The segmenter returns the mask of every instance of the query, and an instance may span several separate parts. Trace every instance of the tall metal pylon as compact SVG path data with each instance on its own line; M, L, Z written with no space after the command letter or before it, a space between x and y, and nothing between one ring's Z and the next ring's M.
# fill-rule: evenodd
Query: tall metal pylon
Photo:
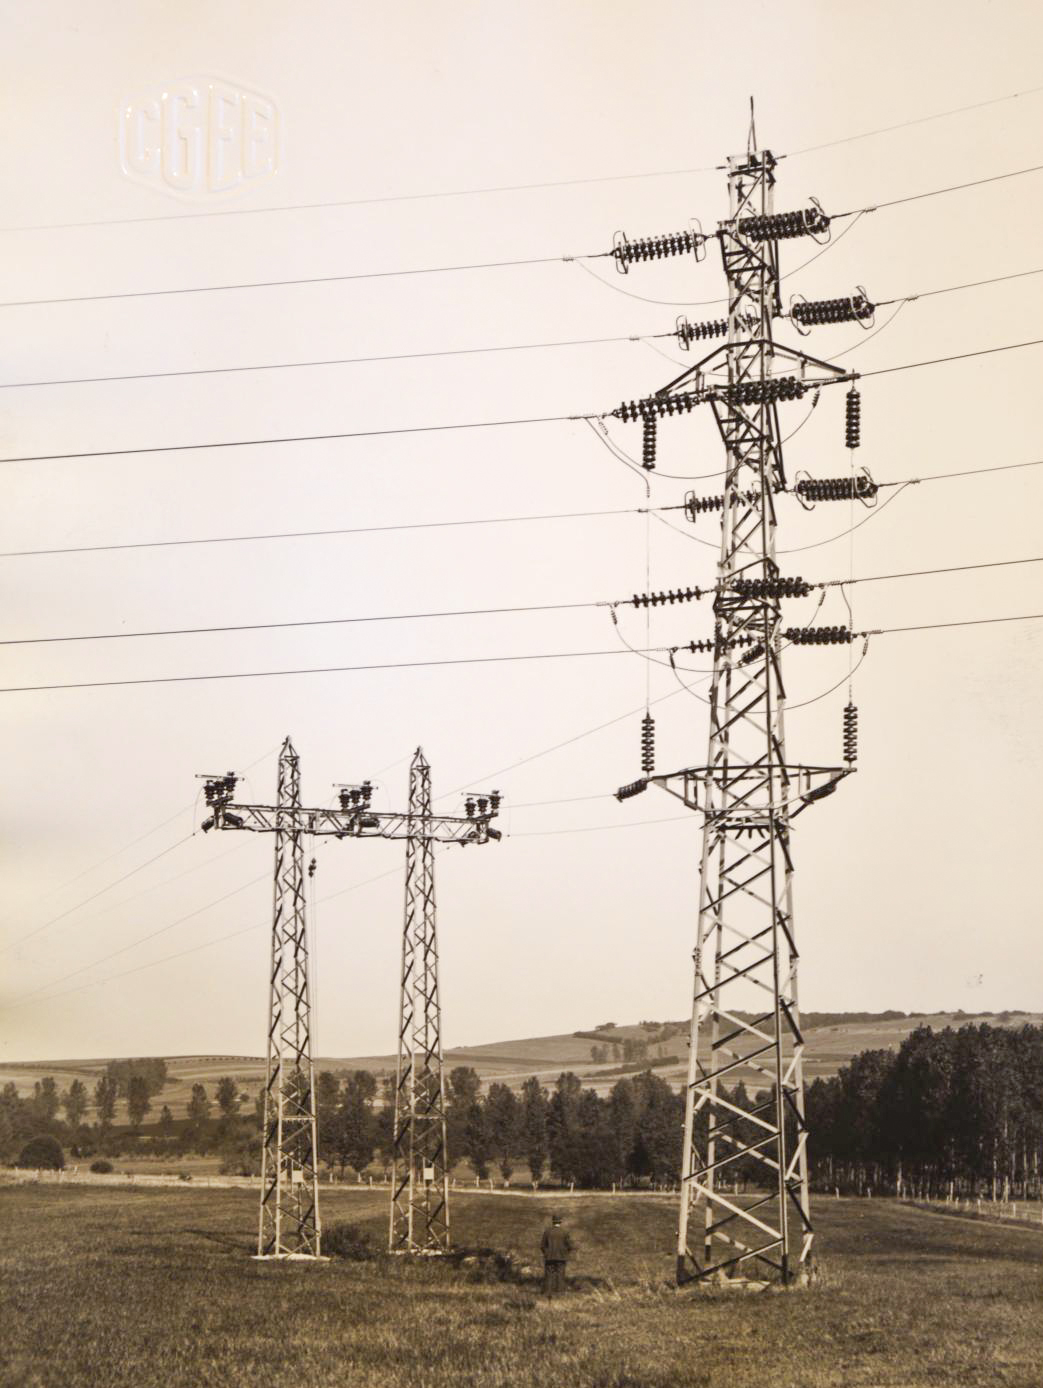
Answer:
M773 217L774 158L766 151L729 159L730 218L720 227L720 245L728 287L727 392L712 404L727 455L719 566L714 606L715 636L707 762L695 775L702 792L703 836L677 1255L679 1281L694 1275L746 1281L758 1269L789 1283L808 1263L813 1237L809 1197L803 1073L804 1043L799 1021L797 944L792 897L791 818L842 774L841 770L792 766L786 759L774 492L785 485L776 402L756 388L774 375L773 317L781 312L777 240L754 238L755 219ZM734 1163L744 1159L760 1173L758 1197L740 1202L724 1189ZM722 1088L742 1077L749 1088L745 1106ZM689 1234L690 1211L699 1203L704 1211L702 1234ZM697 1115L705 1116L705 1135L696 1132ZM752 1013L742 1005L760 997Z
M846 767L805 766L787 761L781 653L784 643L825 644L852 639L847 629L782 630L781 599L809 591L806 583L781 576L776 559L775 495L786 489L777 402L801 398L811 388L853 379L839 368L773 341L773 319L780 314L778 242L798 235L828 235L829 218L817 207L776 216L773 205L775 158L755 148L728 160L729 215L716 231L729 288L726 342L652 397L620 407L615 415L645 421L646 467L654 467L656 421L709 402L727 453L722 496L692 503L690 510L721 509L721 547L714 596L714 639L692 647L713 650L707 764L663 775L649 775L617 792L621 800L657 783L703 815L703 831L677 1250L677 1281L797 1281L807 1273L813 1239L809 1194L801 1029L798 1000L798 952L793 906L791 821L853 769L854 749ZM631 244L616 236L618 269L649 256L699 251L700 233ZM681 344L725 331L724 323L678 327ZM851 299L828 321L865 316L865 299ZM731 1179L739 1171L757 1187L752 1196L736 1196ZM861 497L872 484L852 481L846 494ZM702 1229L693 1227L693 1212L702 1207Z
M464 816L431 814L430 771L419 750L412 767L408 813L375 811L370 781L339 788L339 808L301 806L299 759L288 736L280 753L276 803L268 806L235 801L236 773L205 777L205 797L212 814L201 827L275 834L275 881L260 1225L257 1257L312 1259L322 1255L318 1199L317 1152L304 891L304 835L331 836L342 840L376 837L407 840L407 935L412 895L418 940L427 942L423 923L430 923L429 949L422 946L412 968L421 1020L416 1036L434 1036L439 1086L438 1113L443 1114L436 957L434 952L433 842L464 844L497 841L501 835L491 824L501 805L499 793L466 797ZM448 1247L448 1207L446 1199L426 1205L418 1199L410 1208L430 1209L435 1231L443 1223ZM408 1251L424 1251L432 1241L429 1227L420 1235L415 1214L410 1214ZM410 1145L421 1155L435 1155L426 1137ZM392 1240L394 1245L397 1185L392 1183ZM435 1073L424 1053L415 1073ZM438 1169L445 1173L444 1116ZM429 1092L429 1082L422 1080L417 1095ZM425 1112L419 1100L411 1112Z
M274 842L275 859L267 1064L264 1107L258 1258L320 1257L321 1230L318 1202L317 1136L311 1039L311 1014L308 971L309 954L305 913L303 837L294 814L300 807L300 769L298 756L288 736L279 755Z
M309 954L305 912L303 823L300 799L300 764L290 737L286 738L279 753L276 802L273 807L236 806L237 813L229 808L238 778L233 773L206 780L206 801L214 813L202 828L263 829L273 833L275 862L269 988L267 1063L262 1130L261 1194L257 1258L313 1259L321 1256L321 1228L318 1203L317 1136L311 1039L311 1011L309 987ZM257 810L263 810L265 822L253 823Z
M430 766L418 747L410 768L408 826L400 999L398 1056L395 1101L392 1187L389 1238L389 1250L436 1254L448 1252L450 1244L448 1155L439 990L434 871L434 843L429 831L432 814Z

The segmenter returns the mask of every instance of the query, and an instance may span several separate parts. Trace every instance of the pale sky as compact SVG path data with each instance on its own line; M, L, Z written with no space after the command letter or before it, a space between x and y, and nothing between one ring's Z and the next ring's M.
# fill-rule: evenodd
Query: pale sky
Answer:
M586 254L610 249L617 228L633 238L715 223L728 209L724 158L745 149L751 93L760 144L780 155L775 206L845 211L1040 164L1039 7L1031 3L746 4L741 32L720 4L312 5L3 3L0 300L49 299ZM409 755L422 743L447 813L469 788L503 790L503 843L442 853L437 864L445 1044L465 1044L689 1013L700 823L659 790L619 806L610 793L637 775L647 662L619 656L0 695L7 751L2 785L3 1059L264 1051L272 841L262 836L194 834L196 773L248 768L247 794L272 799L277 746L289 732L301 753L305 802L325 805L336 782L375 778L383 807L404 807ZM701 264L678 258L618 276L606 260L146 298L4 308L0 458L600 412L660 388L690 361L670 339L107 383L9 388L15 382L404 354L670 332L677 316L716 317L725 281L713 248ZM802 1005L812 1010L1039 1008L1043 949L1038 923L1040 626L1025 622L878 636L854 681L863 730L858 775L799 820L794 840ZM3 466L3 551L633 508L645 505L644 481L612 456L582 421ZM1 560L6 639L621 599L645 587L646 520L625 516ZM618 648L605 608L5 648L2 686ZM866 289L878 301L1040 268L1041 173L875 211L783 287L815 299ZM817 545L781 563L809 581L992 562L1037 554L1043 468L910 486L847 541L847 507L780 505L779 549ZM881 482L1029 462L1040 457L1037 347L865 379L861 463ZM326 842L315 851L315 1052L340 1056L391 1051L396 1035L402 844ZM245 187L184 197L127 176L119 159L123 104L202 75L269 99L277 113L276 171ZM875 338L851 324L776 337L862 372L1040 337L1041 275L881 309ZM1039 565L856 584L853 621L859 630L1043 612ZM678 505L691 483L661 475L714 473L723 456L708 416L666 422L651 504ZM706 708L653 665L659 757L661 771L705 760ZM717 525L650 526L653 589L712 582ZM785 452L789 472L844 473L842 391L829 392ZM787 718L789 760L829 764L839 757L844 686ZM785 672L792 706L844 680L846 651L793 651ZM708 635L705 603L656 614L653 645ZM819 249L806 240L782 243L784 275ZM622 635L643 645L644 619L621 608ZM847 138L973 105L977 108L854 141ZM639 431L611 421L614 440L639 455ZM834 589L821 620L847 620ZM806 416L797 403L782 415L787 433Z

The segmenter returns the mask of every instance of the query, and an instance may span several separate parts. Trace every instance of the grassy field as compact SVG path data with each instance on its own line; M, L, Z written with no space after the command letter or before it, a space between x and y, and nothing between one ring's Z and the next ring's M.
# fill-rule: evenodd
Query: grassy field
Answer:
M692 1296L669 1287L674 1203L660 1196L559 1199L578 1246L568 1295L549 1304L539 1298L535 1269L499 1280L488 1265L386 1258L289 1267L250 1261L257 1199L252 1192L2 1188L4 1297L3 1384L15 1388L193 1388L198 1385L334 1388L741 1388L770 1381L774 1388L1039 1388L1043 1358L1043 1241L1039 1231L940 1216L883 1201L821 1201L817 1209L822 1275L811 1291ZM457 1197L454 1208L456 1244L509 1250L531 1262L550 1201L508 1195ZM336 1191L324 1196L324 1222L349 1220L383 1239L387 1194Z

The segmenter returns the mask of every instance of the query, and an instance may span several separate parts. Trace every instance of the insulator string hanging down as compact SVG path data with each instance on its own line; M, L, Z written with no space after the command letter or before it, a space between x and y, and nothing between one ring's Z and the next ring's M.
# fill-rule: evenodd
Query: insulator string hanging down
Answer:
M641 768L645 776L653 774L655 763L655 721L652 715L646 712L641 722Z
M860 392L853 385L846 395L846 448L853 449L860 447L861 413L861 399Z
M643 446L642 465L647 472L655 469L657 432L657 417L643 418Z
M854 766L857 759L858 729L858 709L854 704L849 702L843 710L843 757L848 766Z

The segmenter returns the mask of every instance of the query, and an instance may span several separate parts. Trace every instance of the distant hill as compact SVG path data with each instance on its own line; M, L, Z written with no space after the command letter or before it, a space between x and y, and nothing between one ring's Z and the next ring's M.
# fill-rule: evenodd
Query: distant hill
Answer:
M676 1088L683 1084L687 1068L688 1021L623 1024L608 1023L571 1033L449 1048L445 1055L446 1068L472 1066L486 1083L497 1081L517 1088L531 1075L550 1085L564 1069L574 1071L586 1085L605 1093L623 1073L650 1066ZM807 1012L801 1017L805 1038L805 1078L829 1077L857 1053L869 1049L896 1049L910 1032L922 1024L938 1029L983 1021L995 1026L1043 1025L1043 1013L1015 1011L970 1014L962 1012L911 1014L889 1011L843 1013ZM265 1062L262 1057L212 1054L166 1057L169 1081L161 1094L156 1096L147 1123L155 1122L162 1104L169 1105L175 1118L182 1117L194 1083L202 1083L212 1099L218 1080L228 1075L251 1097L265 1081ZM49 1074L63 1091L76 1078L91 1090L108 1063L107 1057L87 1060L0 1062L0 1085L13 1081L21 1094L31 1093L34 1082ZM339 1072L363 1068L378 1073L394 1073L396 1056L389 1054L348 1058L317 1057L315 1069ZM627 1060L635 1043L646 1047L640 1060ZM592 1047L605 1048L607 1055L596 1063L592 1058Z

